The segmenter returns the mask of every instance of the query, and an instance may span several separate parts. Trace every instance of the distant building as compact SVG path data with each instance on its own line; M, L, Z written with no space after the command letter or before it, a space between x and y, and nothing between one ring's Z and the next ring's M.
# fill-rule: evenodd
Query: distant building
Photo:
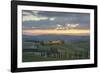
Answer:
M54 40L52 41L44 41L43 44L46 45L56 45L54 44L59 45L64 43L64 41L60 40Z

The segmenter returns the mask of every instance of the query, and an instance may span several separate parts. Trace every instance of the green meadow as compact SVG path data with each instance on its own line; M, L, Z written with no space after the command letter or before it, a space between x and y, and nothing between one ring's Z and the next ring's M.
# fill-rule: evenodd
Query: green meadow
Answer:
M49 61L64 60L74 60L85 59L89 59L90 57L90 45L89 41L90 42L89 40L84 40L86 41L80 41L70 42L52 43L51 42L47 43L48 42L44 43L43 42L41 43L37 43L39 44L35 43L34 45L36 46L34 50L34 48L32 49L28 49L30 48L24 49L23 47L22 60L24 62L30 62L45 61ZM28 44L32 46L33 44L35 42L31 42Z

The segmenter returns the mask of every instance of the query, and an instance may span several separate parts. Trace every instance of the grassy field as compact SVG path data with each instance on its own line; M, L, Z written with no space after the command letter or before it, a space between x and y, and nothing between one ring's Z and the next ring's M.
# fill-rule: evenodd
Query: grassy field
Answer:
M89 43L90 45L89 41L78 41L74 42L68 42L58 45L55 44L53 45L54 44L50 45L52 44L40 45L42 44L38 45L38 49L41 51L45 51L46 53L46 55L39 55L33 53L35 52L30 51L32 52L27 52L23 51L22 56L22 61L24 62L28 62L43 61L49 61L64 60L70 60L85 59L89 59L90 57L90 47Z

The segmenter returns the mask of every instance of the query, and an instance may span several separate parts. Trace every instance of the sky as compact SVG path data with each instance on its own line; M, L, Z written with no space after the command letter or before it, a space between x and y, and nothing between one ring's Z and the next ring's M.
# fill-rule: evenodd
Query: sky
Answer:
M27 10L22 10L22 23L23 21L22 27L25 28L43 28L41 29L46 28L56 28L58 24L63 26L67 24L79 24L77 28L88 29L90 28L90 14L88 13L79 13L65 12L55 12L45 11L41 11Z

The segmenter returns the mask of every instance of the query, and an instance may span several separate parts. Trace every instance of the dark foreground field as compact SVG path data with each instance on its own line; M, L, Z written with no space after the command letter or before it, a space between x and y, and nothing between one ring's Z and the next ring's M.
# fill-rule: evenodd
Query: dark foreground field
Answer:
M23 46L22 58L22 61L25 62L30 62L45 61L49 61L64 60L74 60L85 59L89 59L90 57L90 45L89 40L85 40L83 41L76 41L70 42L54 41L47 42L43 43L45 42L27 41L25 42L24 40L23 44L25 45L25 49Z

